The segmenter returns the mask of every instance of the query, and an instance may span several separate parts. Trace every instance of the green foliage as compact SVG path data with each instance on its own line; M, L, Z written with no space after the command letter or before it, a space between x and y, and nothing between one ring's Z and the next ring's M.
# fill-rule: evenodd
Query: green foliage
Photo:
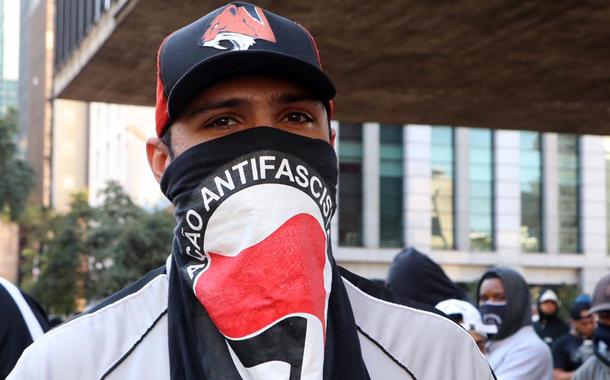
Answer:
M0 119L0 215L7 217L11 220L16 221L24 209L27 199L35 181L35 174L33 170L27 162L19 158L18 149L16 142L18 133L17 118L16 110L10 109L6 115Z
M41 254L48 243L51 233L52 226L56 216L50 209L42 207L33 206L29 206L21 215L18 222L19 226L21 257L20 263L21 281L21 285L27 293L31 292L39 272Z
M41 274L38 280L32 287L32 293L40 302L48 307L51 313L66 315L71 313L75 310L78 299L82 297L82 287L86 274L86 262L89 251L87 243L87 235L90 221L94 211L88 206L86 194L78 193L73 196L71 204L71 210L66 214L53 217L49 226L49 230L45 239L42 243L42 248L40 264Z
M135 280L150 270L163 264L170 252L172 229L175 224L175 220L169 212L161 211L150 214L136 206L116 183L111 183L103 193L105 202L97 211L94 227L89 235L89 243L92 250L90 263L87 295L89 299L100 299L109 295Z
M170 252L172 232L175 222L172 214L166 211L148 212L134 204L118 184L110 182L103 192L105 202L99 207L89 207L84 193L75 195L69 212L64 215L56 215L44 210L28 210L23 218L26 235L24 248L22 252L23 262L24 288L29 289L36 298L54 314L67 315L79 310L86 303L103 299L149 271L163 264ZM35 277L36 267L40 267L40 277Z
M175 222L173 215L165 211L160 211L152 214L144 214L127 225L117 237L113 245L113 249L107 252L112 265L106 266L94 283L98 286L89 294L93 298L101 298L107 296L143 275L145 273L163 264L170 253L170 245L172 238L172 232Z

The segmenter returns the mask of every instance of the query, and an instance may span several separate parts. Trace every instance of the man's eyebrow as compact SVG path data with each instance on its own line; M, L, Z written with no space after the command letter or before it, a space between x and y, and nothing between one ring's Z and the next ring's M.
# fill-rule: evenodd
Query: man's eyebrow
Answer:
M207 111L220 109L225 108L229 108L242 107L250 105L251 103L250 101L244 98L230 98L232 99L223 100L218 102L206 103L204 102L193 107L188 114L188 118L195 116L196 114L203 113Z

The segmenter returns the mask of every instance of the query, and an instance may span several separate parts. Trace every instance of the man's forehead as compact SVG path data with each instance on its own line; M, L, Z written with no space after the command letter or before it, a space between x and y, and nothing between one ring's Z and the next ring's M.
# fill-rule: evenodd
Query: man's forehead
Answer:
M261 100L273 103L291 103L303 101L307 101L318 102L323 105L322 100L306 87L298 83L280 78L264 76L245 76L241 77L235 77L221 81L208 88L203 89L191 102L187 107L187 111L204 104L217 104L223 102L232 102L233 104L225 104L228 106L234 106L245 105L254 101Z
M485 290L489 291L498 292L503 292L504 290L503 283L501 279L496 277L490 277L484 279L481 284L481 291Z

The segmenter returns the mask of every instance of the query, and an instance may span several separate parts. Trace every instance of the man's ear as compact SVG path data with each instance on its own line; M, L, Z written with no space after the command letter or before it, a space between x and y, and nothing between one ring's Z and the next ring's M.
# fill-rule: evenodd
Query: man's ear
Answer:
M336 131L335 129L331 127L330 130L331 133L330 138L330 142L331 146L335 147Z
M146 151L150 168L156 180L160 183L160 180L171 160L170 153L169 149L160 138L154 137L150 137L146 143Z

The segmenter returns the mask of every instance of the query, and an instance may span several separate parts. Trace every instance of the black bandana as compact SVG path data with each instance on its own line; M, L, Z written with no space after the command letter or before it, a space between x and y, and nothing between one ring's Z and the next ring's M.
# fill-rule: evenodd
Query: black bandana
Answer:
M335 209L337 169L336 154L326 141L303 137L271 128L260 127L233 134L195 146L177 157L167 169L161 183L162 190L176 206L177 225L174 238L170 279L169 326L170 367L172 379L234 379L249 378L254 380L295 379L367 379L368 375L362 359L351 308L331 253L330 238L330 221Z

